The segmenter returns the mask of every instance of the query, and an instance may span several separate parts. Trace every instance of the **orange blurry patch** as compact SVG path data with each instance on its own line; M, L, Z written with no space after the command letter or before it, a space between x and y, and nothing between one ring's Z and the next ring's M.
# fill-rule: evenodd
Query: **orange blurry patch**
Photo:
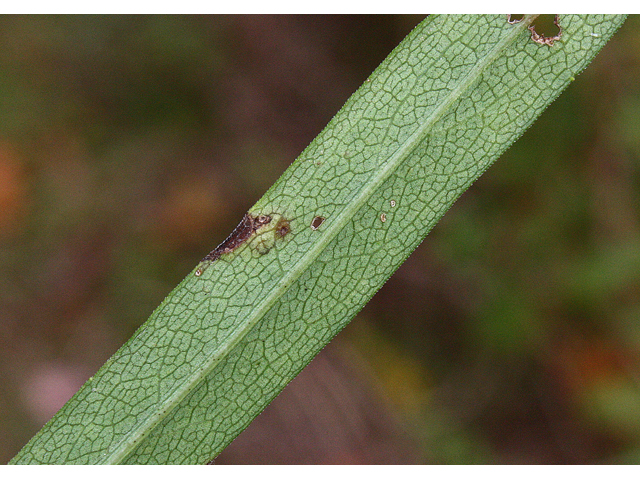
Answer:
M618 376L624 369L625 362L624 355L616 345L610 344L601 339L593 339L575 338L559 346L556 360L555 371L561 375L564 384L574 391L580 391L604 380Z
M13 152L10 147L4 144L0 144L0 237L13 233L23 216L26 206L26 180L22 164Z

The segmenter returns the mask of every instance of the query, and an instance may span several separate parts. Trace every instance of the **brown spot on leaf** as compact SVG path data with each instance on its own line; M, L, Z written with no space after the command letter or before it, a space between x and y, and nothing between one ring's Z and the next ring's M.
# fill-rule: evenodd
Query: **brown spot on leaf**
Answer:
M282 238L286 236L291 230L290 224L288 220L283 217L281 218L280 218L276 224L276 228L275 233L277 238Z

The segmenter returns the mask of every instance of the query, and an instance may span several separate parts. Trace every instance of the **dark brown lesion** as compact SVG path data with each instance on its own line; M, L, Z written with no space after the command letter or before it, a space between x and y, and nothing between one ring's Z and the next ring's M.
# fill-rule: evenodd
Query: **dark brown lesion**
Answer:
M262 215L255 217L247 213L238 225L226 239L218 246L206 256L201 261L214 261L218 259L224 254L230 253L251 238L260 227L267 224L271 221L271 217L267 215Z
M254 216L247 213L238 225L232 232L223 242L207 255L203 258L201 262L212 262L219 259L222 255L227 254L232 252L253 237L259 228L270 223L272 219L270 215L264 215ZM196 276L200 276L204 270L201 266L195 271Z

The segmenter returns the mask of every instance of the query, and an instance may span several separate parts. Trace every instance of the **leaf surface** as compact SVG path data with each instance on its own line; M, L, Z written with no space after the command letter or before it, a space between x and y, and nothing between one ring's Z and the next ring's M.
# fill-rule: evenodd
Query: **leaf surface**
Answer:
M551 46L534 42L528 29L535 16L526 16L518 23L508 24L506 16L433 16L424 21L392 52L321 133L249 212L237 234L187 276L169 295L131 339L100 369L11 462L15 463L203 463L215 457L353 317L412 252L453 203L535 119L584 68L625 20L622 16L561 16L562 37Z

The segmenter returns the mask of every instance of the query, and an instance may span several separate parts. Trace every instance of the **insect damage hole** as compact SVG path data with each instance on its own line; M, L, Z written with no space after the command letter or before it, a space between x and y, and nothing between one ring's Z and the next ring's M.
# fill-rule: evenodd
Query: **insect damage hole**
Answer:
M554 42L561 39L562 31L557 14L544 14L538 16L528 28L531 32L531 39L535 42L541 45L553 46ZM508 14L507 19L508 23L513 24L518 23L525 17L521 14Z
M513 24L519 23L523 18L524 16L524 14L509 14L508 13L507 18L508 23Z
M324 222L326 220L325 217L320 216L316 216L312 221L310 227L314 231L318 229Z
M535 42L544 45L552 46L556 40L560 39L562 35L562 29L558 22L558 14L554 15L540 15L529 28L532 34L531 38Z

